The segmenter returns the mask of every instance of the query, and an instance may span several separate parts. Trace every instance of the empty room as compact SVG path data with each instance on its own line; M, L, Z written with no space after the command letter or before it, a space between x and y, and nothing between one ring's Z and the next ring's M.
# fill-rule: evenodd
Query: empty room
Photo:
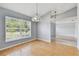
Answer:
M0 3L0 56L79 56L79 4L77 3Z

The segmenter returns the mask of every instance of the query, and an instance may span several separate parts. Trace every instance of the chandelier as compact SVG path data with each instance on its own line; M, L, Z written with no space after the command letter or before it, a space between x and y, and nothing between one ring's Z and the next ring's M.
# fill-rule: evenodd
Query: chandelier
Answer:
M56 15L57 11L55 10L51 10L50 13L50 18L55 18L56 20Z
M36 8L36 13L35 14L32 18L32 21L35 22L39 22L40 18L39 14L38 13L38 5L37 2L35 6L36 6L35 10Z
M56 10L51 10L50 13L50 21L52 22L56 22L57 12Z

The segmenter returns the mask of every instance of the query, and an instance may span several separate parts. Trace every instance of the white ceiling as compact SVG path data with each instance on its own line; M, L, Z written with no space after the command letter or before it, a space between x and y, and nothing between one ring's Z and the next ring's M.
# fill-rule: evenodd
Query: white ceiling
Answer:
M74 3L38 3L39 15L41 16L45 14L51 10L57 10L57 13L61 13L66 11L76 6L76 4ZM35 5L37 4L33 3L0 3L0 6L14 11L27 15L33 17L31 16L35 15L35 11L36 13L35 8L36 6Z

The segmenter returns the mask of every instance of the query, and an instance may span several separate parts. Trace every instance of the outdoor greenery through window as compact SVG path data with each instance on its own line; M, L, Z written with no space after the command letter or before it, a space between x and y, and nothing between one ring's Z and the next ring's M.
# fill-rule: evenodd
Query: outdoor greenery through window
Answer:
M20 19L15 18L6 16L5 19L5 23L6 37L6 41L10 41L17 40L23 38L27 38L31 37L31 22L26 20Z

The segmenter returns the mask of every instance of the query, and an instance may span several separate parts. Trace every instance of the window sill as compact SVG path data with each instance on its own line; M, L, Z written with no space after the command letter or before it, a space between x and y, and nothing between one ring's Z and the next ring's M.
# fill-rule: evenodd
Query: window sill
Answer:
M10 42L20 40L24 39L28 39L32 37L30 36L23 36L25 37L20 37L12 39L6 39L5 42Z

